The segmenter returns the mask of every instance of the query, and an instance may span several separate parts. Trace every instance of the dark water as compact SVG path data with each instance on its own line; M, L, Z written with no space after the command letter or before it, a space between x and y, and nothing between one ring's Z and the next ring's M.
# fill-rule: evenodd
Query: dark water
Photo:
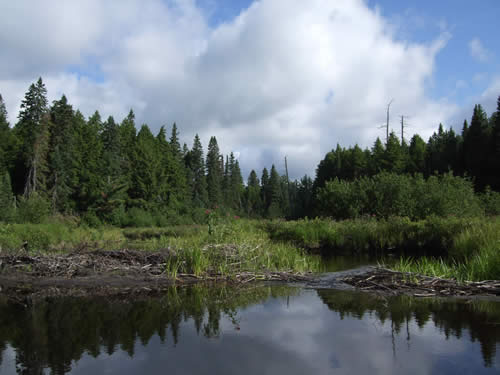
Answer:
M500 355L497 351L500 340L500 302L417 300L405 297L387 299L346 291L304 289L281 286L250 286L239 288L194 286L189 288L173 288L160 297L123 298L66 298L40 301L29 307L10 304L0 299L0 374L26 373L120 374L310 374L491 374L500 372Z

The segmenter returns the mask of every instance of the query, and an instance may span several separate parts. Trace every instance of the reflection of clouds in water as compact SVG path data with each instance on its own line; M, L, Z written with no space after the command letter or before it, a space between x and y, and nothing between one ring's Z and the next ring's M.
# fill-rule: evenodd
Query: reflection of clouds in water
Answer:
M470 342L468 331L464 328L461 340L451 335L447 339L441 330L430 319L421 329L413 319L401 325L399 332L394 332L394 326L389 318L382 323L375 314L365 313L361 319L347 315L342 318L340 313L331 310L321 301L314 290L305 290L300 295L274 299L239 310L237 316L241 330L236 330L230 318L224 316L220 322L221 333L219 338L207 340L203 335L198 335L190 318L179 326L180 336L178 344L174 346L171 335L163 345L158 336L154 336L145 347L136 342L134 358L119 349L111 356L101 354L97 360L85 354L75 365L72 374L102 373L118 373L122 374L141 373L210 374L288 374L417 374L496 373L499 367L499 354L494 357L492 368L484 368L479 342ZM410 340L406 339L409 331Z

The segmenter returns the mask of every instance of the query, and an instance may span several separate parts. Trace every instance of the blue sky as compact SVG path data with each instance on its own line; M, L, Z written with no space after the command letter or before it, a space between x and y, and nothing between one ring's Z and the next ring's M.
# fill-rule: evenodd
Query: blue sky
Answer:
M390 0L261 0L257 2L246 0L72 0L47 0L43 2L20 0L0 2L0 45L3 49L0 64L0 92L6 102L11 124L15 123L20 103L30 83L42 76L48 90L49 100L56 100L64 93L73 105L88 116L98 109L103 118L112 114L118 122L133 108L139 126L146 122L155 133L163 125L178 124L182 141L190 145L195 134L199 134L206 148L209 137L215 134L224 153L237 152L245 176L254 167L258 172L274 163L282 171L287 155L292 176L313 175L318 162L337 144L371 147L375 139L385 135L378 127L385 121L385 105L393 98L391 128L398 131L399 115L410 115L409 137L415 132L428 139L439 123L461 129L463 118L470 118L475 103L482 103L489 114L496 109L496 100L500 92L500 55L497 18L500 13L500 0L467 1L463 0L406 1Z

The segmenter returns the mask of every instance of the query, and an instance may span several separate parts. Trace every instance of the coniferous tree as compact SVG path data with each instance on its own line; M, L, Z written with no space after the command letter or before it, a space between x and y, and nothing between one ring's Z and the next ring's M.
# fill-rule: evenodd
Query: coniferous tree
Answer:
M232 164L231 171L230 181L231 189L232 208L238 211L241 211L243 207L243 198L244 188L242 175L238 160L235 160L233 153L231 151L230 158L230 163Z
M267 211L271 202L271 198L272 194L269 181L269 174L267 168L264 167L261 177L261 192L262 210L262 214L263 216L267 214Z
M207 170L207 188L208 192L209 204L213 207L220 204L222 201L222 192L221 190L223 174L223 167L221 161L222 157L219 152L219 148L215 137L211 137L209 142L208 149L206 164Z
M189 157L188 167L191 172L192 179L191 183L192 195L192 200L194 207L206 207L208 204L208 198L207 185L205 171L205 164L202 145L198 134L196 134L193 143L192 150L188 153Z
M249 217L254 217L260 215L262 203L261 199L260 188L259 180L255 171L253 169L249 175L247 182L246 197L246 212Z
M423 173L425 169L426 155L426 144L422 138L416 133L411 139L409 149L409 161L407 171L411 173Z
M75 203L75 207L81 212L85 211L94 205L97 200L101 190L101 175L103 147L102 140L100 136L102 129L102 123L100 115L97 111L86 121L78 110L75 116L75 132L73 144L74 149L73 152L72 167L74 171L74 176L72 197Z
M54 101L50 111L51 120L49 154L49 166L50 172L49 185L50 197L52 202L53 208L60 212L64 212L69 210L71 206L70 197L72 193L72 187L78 188L78 184L75 181L76 170L72 168L74 160L73 150L74 152L75 118L72 106L69 104L64 94L59 101ZM83 116L79 119L84 121Z
M158 145L152 133L147 125L143 125L138 133L133 152L132 163L133 168L131 194L131 198L134 199L136 204L144 208L154 206L158 201L156 198L158 197L160 188L159 183L159 170L161 167L158 149Z
M14 133L11 129L7 117L7 112L5 104L1 95L0 96L0 175L3 171L7 171L11 172L13 169L18 146L17 139Z
M465 168L467 173L476 178L476 185L478 189L483 189L486 184L488 171L487 170L487 154L484 150L488 150L490 130L487 116L481 105L477 104L475 107L469 128L464 139L465 163Z
M374 175L384 170L384 166L385 150L384 146L379 137L377 137L376 141L375 141L371 151L372 156L370 163L370 175Z
M491 182L491 188L495 190L500 191L500 130L500 95L497 100L497 110L495 115L491 117L494 119L492 127L491 147L489 169L492 177Z
M18 182L15 186L16 193L23 192L26 196L30 196L34 192L39 191L43 192L46 188L45 184L46 180L47 166L49 131L50 120L47 115L48 110L47 93L45 86L41 78L39 78L36 84L31 85L22 102L17 124L14 130L21 146L19 152L15 165L15 181Z
M137 135L137 131L135 121L135 115L132 109L131 109L126 117L122 121L118 127L119 149L119 161L122 181L127 184L128 189L132 187L132 180L134 172L133 168L134 162L133 157Z
M267 213L268 217L273 218L281 217L283 213L282 208L282 194L281 179L273 163L271 170L269 180L269 188L271 196L270 198L270 202Z
M388 139L385 151L382 165L384 170L396 173L400 173L405 170L404 157L399 140L399 139L394 132L391 132Z

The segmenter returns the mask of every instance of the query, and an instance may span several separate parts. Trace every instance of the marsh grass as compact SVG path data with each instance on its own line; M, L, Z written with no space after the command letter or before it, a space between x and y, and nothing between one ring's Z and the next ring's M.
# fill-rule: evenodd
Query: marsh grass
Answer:
M399 262L394 265L394 269L404 272L410 272L445 278L452 278L462 281L478 281L492 279L496 280L500 279L500 218L486 220L478 225L467 228L456 237L449 249L447 258L438 258L424 257L418 258L402 257Z
M166 249L171 254L165 266L165 274L174 279L180 274L191 274L201 278L210 274L225 277L232 277L241 272L252 272L259 274L277 271L304 272L315 272L320 270L320 260L318 256L310 255L290 243L271 241L267 233L257 221L235 219L231 217L219 221L213 233L209 234L206 226L178 226L162 228L144 228L122 229L114 227L104 227L92 228L69 223L64 223L53 221L40 224L0 224L0 252L5 253L16 253L27 250L31 254L67 253L77 251L128 249L153 252ZM23 248L24 243L29 244Z

